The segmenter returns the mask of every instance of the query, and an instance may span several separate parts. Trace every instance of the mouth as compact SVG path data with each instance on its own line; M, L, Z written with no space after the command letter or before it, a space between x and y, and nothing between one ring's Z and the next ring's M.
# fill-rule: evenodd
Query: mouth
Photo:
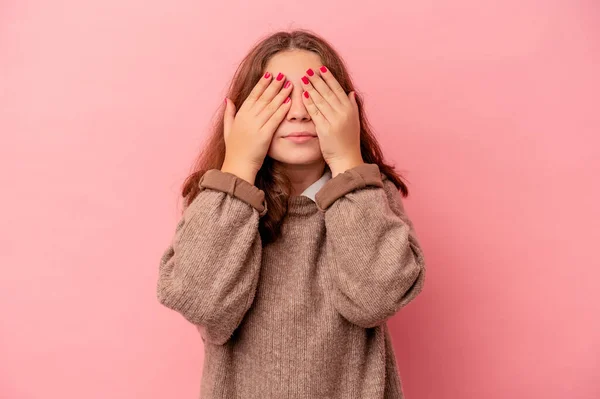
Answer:
M294 132L282 137L284 138L295 143L304 143L316 138L317 138L317 135L313 133L309 132Z
M293 132L288 134L284 136L284 138L301 137L317 137L317 134L315 133L310 132L306 131L301 131L303 132Z

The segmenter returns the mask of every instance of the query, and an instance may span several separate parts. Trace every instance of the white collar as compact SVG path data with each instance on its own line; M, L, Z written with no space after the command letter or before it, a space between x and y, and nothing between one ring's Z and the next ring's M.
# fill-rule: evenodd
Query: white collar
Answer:
M327 181L331 179L332 175L330 169L326 167L326 170L321 177L307 188L301 195L306 196L315 201L316 194Z

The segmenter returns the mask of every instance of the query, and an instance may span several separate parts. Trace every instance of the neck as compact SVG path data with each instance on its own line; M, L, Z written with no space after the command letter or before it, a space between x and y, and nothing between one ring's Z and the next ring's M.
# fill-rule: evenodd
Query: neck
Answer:
M298 196L307 188L319 179L323 174L327 165L324 160L323 160L310 164L281 164L281 168L284 170L292 185L292 189L291 196Z

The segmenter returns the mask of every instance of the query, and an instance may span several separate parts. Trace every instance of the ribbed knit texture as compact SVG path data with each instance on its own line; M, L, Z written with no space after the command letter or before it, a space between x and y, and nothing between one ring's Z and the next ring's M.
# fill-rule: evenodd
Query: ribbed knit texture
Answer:
M263 248L258 230L259 218L265 214L264 192L237 176L214 169L207 172L199 184L201 191L185 211L175 230L173 241L161 257L157 294L162 304L178 312L197 326L206 347L200 393L201 399L281 399L286 398L309 399L403 399L402 386L386 321L422 291L425 275L425 262L414 228L403 207L400 194L392 182L381 174L376 164L363 164L340 174L326 182L313 200L302 195L290 198L288 212L282 223L282 237Z

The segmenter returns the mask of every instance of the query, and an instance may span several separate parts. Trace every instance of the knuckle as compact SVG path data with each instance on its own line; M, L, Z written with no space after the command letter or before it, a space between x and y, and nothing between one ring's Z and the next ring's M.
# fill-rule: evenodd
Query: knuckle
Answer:
M260 95L258 93L254 93L249 96L250 102L255 103L260 101Z
M273 114L278 108L278 104L274 103L270 103L266 108L268 112L268 113Z
M256 104L262 107L266 106L268 103L264 97L261 97L256 100Z

